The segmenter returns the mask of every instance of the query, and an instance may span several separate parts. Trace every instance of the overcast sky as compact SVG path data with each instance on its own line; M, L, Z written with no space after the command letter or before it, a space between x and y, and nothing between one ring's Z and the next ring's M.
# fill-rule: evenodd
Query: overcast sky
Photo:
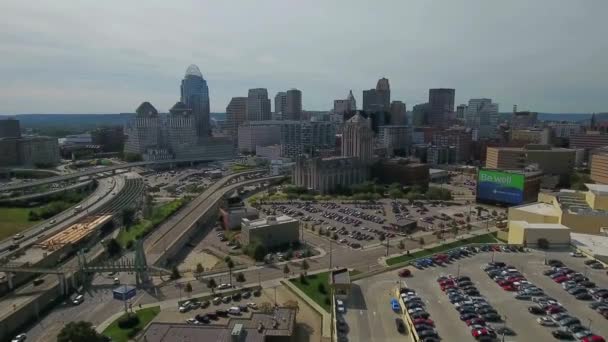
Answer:
M379 77L389 77L393 99L407 102L408 110L415 104L427 101L429 87L456 88L456 103L465 103L469 98L488 97L499 103L501 111L510 111L515 103L521 108L544 112L591 112L608 111L608 29L606 25L608 0L415 0L344 0L268 0L246 1L212 0L174 1L160 0L47 1L1 0L0 8L0 113L100 113L131 112L143 101L149 101L163 112L179 99L180 81L189 63L198 65L209 85L212 111L223 112L232 96L246 96L248 88L267 87L272 99L276 92L294 87L303 91L304 109L329 110L336 98L345 98L351 88L360 106L362 89L374 88Z

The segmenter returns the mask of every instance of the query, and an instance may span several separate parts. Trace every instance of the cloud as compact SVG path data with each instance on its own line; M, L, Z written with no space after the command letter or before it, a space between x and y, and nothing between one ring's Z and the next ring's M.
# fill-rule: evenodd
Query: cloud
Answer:
M351 88L361 105L361 91L375 86L377 78L390 78L393 98L407 102L409 108L427 99L428 87L454 87L459 104L475 97L489 97L501 104L501 110L509 110L514 103L532 110L549 112L606 111L605 94L608 90L608 40L604 38L603 17L608 10L608 2L601 0L574 1L562 0L515 0L498 2L478 0L446 1L415 1L389 0L378 2L351 0L293 2L276 0L254 1L172 1L150 0L82 2L40 0L34 4L18 0L4 0L0 8L0 113L56 112L79 113L132 111L146 99L162 110L168 109L179 97L179 84L187 65L198 64L209 84L213 111L223 111L232 96L245 96L249 87L267 87L272 97L278 91L296 87L303 91L304 108L315 110L330 109L335 98L344 98Z

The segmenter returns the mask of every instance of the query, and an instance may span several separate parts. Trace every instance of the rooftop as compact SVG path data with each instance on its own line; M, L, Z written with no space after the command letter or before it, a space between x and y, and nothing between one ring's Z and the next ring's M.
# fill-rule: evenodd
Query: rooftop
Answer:
M585 185L589 190L590 191L598 195L608 195L608 185L598 184L588 184L586 183Z
M247 226L250 229L285 223L292 222L298 222L297 220L289 216L285 215L279 216L269 216L255 220L249 220L245 218L242 221L243 225Z
M599 256L608 257L608 236L595 235L576 233L571 233L571 244L580 249L584 251L597 257Z
M258 342L262 342L266 340L266 336L292 336L294 332L295 318L296 313L294 309L284 307L275 309L272 313L254 313L248 318L230 318L228 325L202 325L196 326L185 324L159 323L151 323L145 333L144 340L150 342L196 341L207 341L228 342L233 341L231 336L233 332L241 331L241 338L237 341Z
M520 206L514 207L515 209L541 215L548 216L556 216L560 215L557 209L552 205L545 203L539 202L535 202L537 203L528 204Z
M561 224L551 223L529 223L527 222L523 225L524 229L562 229L571 230L568 227Z
M343 268L331 272L331 278L330 280L331 284L344 284L348 285L351 283L350 276L349 272L347 268Z

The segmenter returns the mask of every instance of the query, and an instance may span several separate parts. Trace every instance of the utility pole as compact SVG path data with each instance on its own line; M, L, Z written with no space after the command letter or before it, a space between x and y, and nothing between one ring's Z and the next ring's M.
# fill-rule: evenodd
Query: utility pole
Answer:
M332 241L331 239L329 240L330 246L329 263L329 268L331 271L332 267Z
M390 237L388 234L386 237L386 255L388 258L389 252L389 247L390 245L389 240L390 242Z

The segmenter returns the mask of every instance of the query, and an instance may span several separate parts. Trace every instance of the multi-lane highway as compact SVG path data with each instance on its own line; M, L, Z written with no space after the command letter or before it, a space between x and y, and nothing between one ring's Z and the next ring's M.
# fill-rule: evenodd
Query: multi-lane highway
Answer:
M83 171L76 172L54 177L50 177L26 183L23 183L1 187L0 191L12 191L26 188L36 186L53 183L62 182L82 177L91 176L104 173L111 174L117 170L126 169L156 164L172 164L194 162L208 162L221 161L219 160L212 160L196 158L192 158L188 159L161 160L153 161L146 161L120 164L106 167L98 167Z
M99 180L98 186L96 190L79 204L84 209L78 213L74 213L73 207L22 232L25 237L18 241L21 247L27 246L35 243L39 234L50 235L62 230L66 228L80 220L96 209L101 207L113 198L113 193L117 193L123 188L125 183L124 176L117 176ZM7 252L8 247L13 243L12 237L0 242L0 257L4 256ZM52 220L56 223L51 223Z

